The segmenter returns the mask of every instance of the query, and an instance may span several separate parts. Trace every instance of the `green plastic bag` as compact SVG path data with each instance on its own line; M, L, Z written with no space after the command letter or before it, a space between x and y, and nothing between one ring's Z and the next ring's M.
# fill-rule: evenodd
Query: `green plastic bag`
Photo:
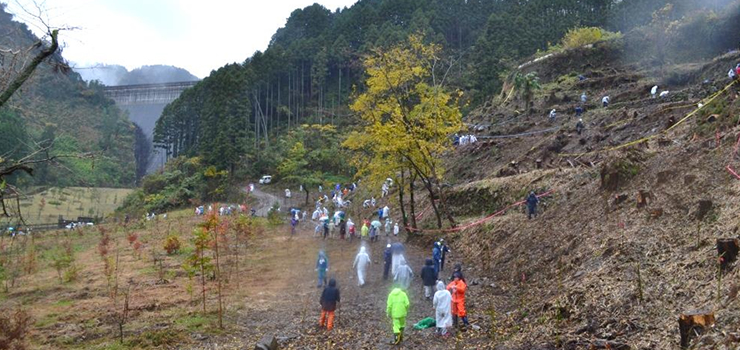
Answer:
M417 330L421 330L429 328L434 327L436 326L436 322L434 318L430 317L428 317L421 320L412 327Z

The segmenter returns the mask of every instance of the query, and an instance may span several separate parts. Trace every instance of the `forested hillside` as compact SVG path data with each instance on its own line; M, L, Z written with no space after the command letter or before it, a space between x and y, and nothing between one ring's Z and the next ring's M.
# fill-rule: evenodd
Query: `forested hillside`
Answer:
M55 161L37 165L33 177L25 175L13 177L12 181L18 185L92 186L124 187L134 185L133 149L134 145L134 127L112 101L105 97L101 86L95 83L87 84L77 74L66 69L62 56L55 53L48 62L42 63L25 84L0 111L0 155L17 159L45 145L53 144L51 155L65 155ZM39 40L22 24L13 21L12 16L4 11L4 6L0 6L0 47L7 50L0 53L0 83L4 89L10 80L24 65L33 51L28 49Z
M293 11L284 26L275 33L268 48L263 52L257 52L242 64L222 67L166 109L154 135L156 145L167 150L170 156L204 156L205 162L230 171L242 169L252 176L275 171L287 150L281 149L274 139L301 124L333 124L340 128L351 125L356 121L347 107L365 75L360 59L378 47L386 47L405 40L410 33L424 33L426 40L443 46L441 63L450 68L445 74L447 87L464 90L464 97L460 102L466 112L482 104L500 91L504 78L520 59L552 48L568 30L580 27L600 27L613 32L629 32L634 28L647 25L654 21L653 13L670 2L674 7L666 21L672 21L703 9L706 15L726 4L726 0L700 1L635 0L617 1L536 0L531 1L395 0L362 0L351 7L332 11L317 4ZM718 49L713 48L700 54L716 54ZM219 100L230 101L227 108ZM225 146L218 140L229 140ZM216 147L225 147L222 154Z

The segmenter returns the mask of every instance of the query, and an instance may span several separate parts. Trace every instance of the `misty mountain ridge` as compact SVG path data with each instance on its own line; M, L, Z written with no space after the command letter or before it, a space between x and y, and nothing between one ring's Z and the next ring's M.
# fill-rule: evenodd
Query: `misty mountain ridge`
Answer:
M182 68L166 65L148 65L137 68L129 72L126 68L120 65L110 65L104 64L88 68L74 70L86 81L98 80L103 84L109 86L125 85L154 84L188 81L198 81L199 78Z

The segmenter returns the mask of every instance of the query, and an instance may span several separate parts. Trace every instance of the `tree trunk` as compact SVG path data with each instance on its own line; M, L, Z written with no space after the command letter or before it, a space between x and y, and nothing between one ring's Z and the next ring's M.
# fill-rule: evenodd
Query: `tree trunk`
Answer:
M223 330L223 309L222 286L222 278L220 268L220 257L218 243L218 233L214 227L214 246L216 265L216 271L218 302L218 306L219 328Z
M415 186L416 176L412 174L410 174L409 187L410 185L410 208L412 227L417 228L417 223L415 205Z
M301 87L300 98L301 104L300 109L301 119L303 119L303 112L305 109L304 88L304 64L305 63L301 62Z
M403 226L407 233L412 233L407 229L409 226L408 219L405 208L404 199L405 176L405 172L402 171L398 182L399 188L398 192L399 196L399 204L402 215Z
M201 265L200 263L201 269L201 275L202 295L202 301L203 313L205 317L206 311L206 289L205 272L204 265L202 261L202 255L201 257Z
M309 203L309 198L310 194L309 193L308 186L304 185L304 191L306 194L305 200L305 204L308 205Z
M444 190L441 186L437 185L439 197L440 197L440 206L441 208L443 213L450 223L452 228L457 226L457 224L454 219L449 210L449 208L444 191Z
M56 52L58 45L58 30L56 29L51 32L51 45L36 55L28 66L9 84L7 89L0 95L0 107L4 105L11 97L24 83L32 74L41 62ZM41 46L41 41L36 44Z
M424 177L417 172L417 174L421 179L424 186L429 193L431 205L434 211L437 220L437 224L438 228L442 229L442 220L440 212L435 201L436 197L434 192L433 187L429 180Z

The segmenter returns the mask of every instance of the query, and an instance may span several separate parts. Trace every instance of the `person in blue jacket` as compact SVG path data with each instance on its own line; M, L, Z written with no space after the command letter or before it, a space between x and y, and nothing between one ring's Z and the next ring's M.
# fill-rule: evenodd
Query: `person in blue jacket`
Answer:
M440 238L439 242L438 240L439 247L441 254L441 259L439 271L443 271L444 269L446 257L447 253L451 253L451 251L447 245L445 243L443 238Z
M387 281L392 261L392 254L391 245L389 242L386 247L384 251L384 266L383 279Z
M329 269L329 262L327 257L324 251L320 250L318 254L316 265L316 270L318 273L318 280L317 289L327 285L327 272Z
M534 215L536 218L536 209L537 205L539 202L539 200L535 194L532 190L526 200L527 208L528 206L528 218L531 219Z
M435 242L433 248L432 255L433 259L434 273L438 274L440 270L441 259L441 251L439 242Z

